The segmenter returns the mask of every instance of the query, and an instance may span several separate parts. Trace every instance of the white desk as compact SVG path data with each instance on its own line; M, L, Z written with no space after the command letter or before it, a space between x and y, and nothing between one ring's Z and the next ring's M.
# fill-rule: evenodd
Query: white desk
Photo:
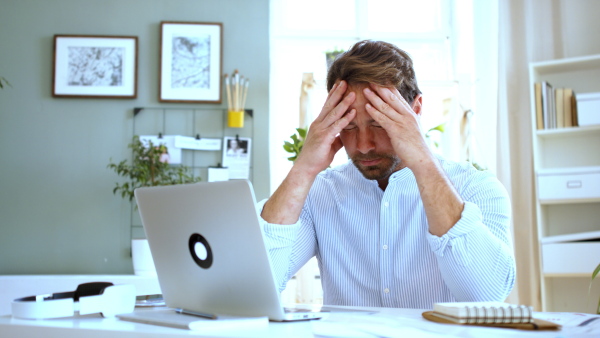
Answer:
M121 321L115 318L103 318L99 315L92 315L46 320L29 320L15 319L8 315L0 317L0 337L92 337L172 337L193 336L216 337L280 337L293 338L318 336L323 337L325 333L334 333L341 337L350 337L352 332L366 330L377 337L483 337L592 337L591 327L565 327L560 331L527 331L508 329L473 327L434 323L421 318L422 309L393 309L385 308L375 315L362 315L332 314L326 320L283 323L270 322L265 329L237 331L224 331L217 334L204 334L199 331L194 331Z

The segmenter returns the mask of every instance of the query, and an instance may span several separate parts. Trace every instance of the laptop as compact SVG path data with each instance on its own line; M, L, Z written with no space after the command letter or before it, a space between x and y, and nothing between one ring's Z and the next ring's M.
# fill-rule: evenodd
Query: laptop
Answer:
M247 179L166 186L138 188L134 193L155 265L160 286L167 307L172 308L181 313L210 317L224 315L255 317L267 317L273 321L307 320L323 317L324 312L309 308L284 310L272 271L255 204L255 195L251 184Z

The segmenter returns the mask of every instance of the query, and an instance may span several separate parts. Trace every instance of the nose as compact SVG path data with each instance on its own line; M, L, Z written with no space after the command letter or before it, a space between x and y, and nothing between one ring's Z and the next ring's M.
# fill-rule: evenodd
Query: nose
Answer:
M370 129L371 128L363 128L361 131L360 127L358 132L357 139L357 150L364 154L365 154L375 149L375 143L373 138L373 134Z

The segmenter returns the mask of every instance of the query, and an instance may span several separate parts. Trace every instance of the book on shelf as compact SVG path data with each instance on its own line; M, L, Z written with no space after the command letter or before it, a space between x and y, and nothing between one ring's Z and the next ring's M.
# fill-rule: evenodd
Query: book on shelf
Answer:
M447 303L438 303L434 304L433 311L427 311L422 314L425 319L436 322L455 324L510 328L530 330L559 330L561 326L551 322L533 318L533 307L500 302L449 302Z
M553 106L550 93L551 94L553 91L552 85L546 81L541 82L542 90L541 89L542 97L542 110L543 114L544 128L547 129L553 128L552 123L552 116L551 107Z
M557 127L556 108L556 103L554 87L548 84L548 105L549 109L548 110L550 117L550 128L554 128L553 129Z
M553 88L553 85L546 81L542 81L534 83L534 92L536 123L536 129L551 129L578 126L577 117L577 106L576 95L572 88Z
M573 103L573 90L570 88L564 88L563 97L563 102L564 122L564 126L567 127L572 127L574 126L573 121L573 111L572 107Z
M578 111L576 94L573 90L571 98L572 120L573 127L574 126L579 126L578 117Z
M544 120L542 104L542 85L540 82L536 82L535 84L534 82L535 105L536 109L536 130L540 130L544 129Z
M564 88L556 88L554 93L555 95L555 105L556 123L556 127L559 128L564 128L565 126L565 120L564 105L563 101L564 97Z

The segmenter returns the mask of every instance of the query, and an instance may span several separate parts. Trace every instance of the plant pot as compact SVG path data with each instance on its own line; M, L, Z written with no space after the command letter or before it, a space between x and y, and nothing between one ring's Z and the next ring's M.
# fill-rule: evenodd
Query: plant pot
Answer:
M140 276L147 276L154 277L157 275L153 260L147 239L132 239L132 258L133 264L134 274Z

